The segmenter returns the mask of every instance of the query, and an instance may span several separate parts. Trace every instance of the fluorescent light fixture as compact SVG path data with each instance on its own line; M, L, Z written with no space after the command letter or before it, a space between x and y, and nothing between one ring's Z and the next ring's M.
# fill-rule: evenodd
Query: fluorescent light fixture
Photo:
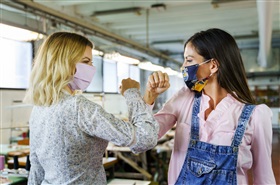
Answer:
M147 61L146 62L142 62L138 64L138 67L143 70L154 71L159 71L164 72L171 76L176 76L180 78L182 78L182 74L179 72L174 70L169 67L164 68L164 67L157 65L150 63L152 62Z
M178 78L183 78L182 72L181 74L180 71L177 75Z
M171 76L178 76L180 73L174 70L169 67L165 68L164 68L163 72L164 72Z
M113 60L118 62L122 62L128 64L139 64L140 62L139 60L129 57L122 55L116 52L109 54L105 54L104 58L105 56L105 58Z
M24 29L16 27L3 24L0 23L0 37L6 38L8 39L20 41L28 41L41 39L45 36L44 35L39 33Z
M138 13L136 14L141 15L141 9L143 8L137 7L128 7L130 8L114 9L110 10L96 11L92 14L92 16L96 16L109 15L117 14L126 13Z
M93 48L92 53L93 55L98 56L103 56L104 53L101 51L94 49Z
M164 67L158 65L152 64L153 63L146 61L148 62L142 62L138 64L138 67L141 69L151 71L164 71Z

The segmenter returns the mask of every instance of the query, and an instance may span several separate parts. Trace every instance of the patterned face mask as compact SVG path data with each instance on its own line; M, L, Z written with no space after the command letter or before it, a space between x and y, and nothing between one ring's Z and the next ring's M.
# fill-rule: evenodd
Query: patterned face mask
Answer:
M72 90L80 90L84 91L90 84L92 80L96 70L95 66L91 66L86 64L81 63L77 63L76 66L76 72L74 75L73 81L70 82L69 85Z
M212 60L210 59L198 64L197 64L189 66L183 67L182 70L183 78L185 83L190 90L198 92L201 92L204 87L205 87L207 83L209 78L212 74L211 73L208 77L201 79L203 80L198 80L196 74L199 66L204 64Z

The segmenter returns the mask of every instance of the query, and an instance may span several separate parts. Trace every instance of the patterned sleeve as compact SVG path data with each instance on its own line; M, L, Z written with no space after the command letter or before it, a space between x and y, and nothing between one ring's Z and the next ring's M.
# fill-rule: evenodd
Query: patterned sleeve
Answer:
M112 114L108 113L100 106L83 98L77 101L78 115L78 122L82 130L88 134L92 136L96 136L120 146L129 146L134 153L139 153L150 149L154 147L157 143L157 136L159 128L158 124L153 117L153 113L149 109L144 102L141 96L139 90L132 88L125 91L124 95L128 107L129 117L129 122L126 122L117 118Z
M29 150L31 151L30 156L31 166L33 167L31 167L28 179L28 185L36 185L41 184L44 178L44 170L41 165L36 154L34 153L36 152L31 152L36 150Z

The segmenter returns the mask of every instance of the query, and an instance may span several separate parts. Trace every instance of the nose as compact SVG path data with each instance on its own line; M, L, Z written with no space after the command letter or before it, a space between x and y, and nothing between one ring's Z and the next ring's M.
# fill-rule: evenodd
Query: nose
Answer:
M187 62L184 62L181 67L182 68L184 68L189 65L188 64Z
M181 67L182 70L182 68L185 69L183 68L193 65L186 62L184 62Z
M194 64L190 62L184 61L181 67L181 68L184 67L184 68L188 66L194 65Z

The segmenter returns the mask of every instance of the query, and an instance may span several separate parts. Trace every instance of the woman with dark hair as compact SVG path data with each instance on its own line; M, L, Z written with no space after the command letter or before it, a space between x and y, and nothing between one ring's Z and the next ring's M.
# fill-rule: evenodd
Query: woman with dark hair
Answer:
M184 47L184 62L182 68L183 78L186 85L171 98L155 116L160 125L159 138L162 136L176 124L176 130L173 150L170 162L168 176L168 183L180 185L185 184L248 184L248 170L253 169L253 178L254 184L276 184L271 163L272 125L271 120L272 112L265 104L255 105L255 101L249 89L242 59L237 45L233 37L225 31L218 29L210 29L195 34L187 41ZM169 87L168 76L164 73L156 72L149 76L146 92L144 98L145 102L152 105L159 94L165 91Z

